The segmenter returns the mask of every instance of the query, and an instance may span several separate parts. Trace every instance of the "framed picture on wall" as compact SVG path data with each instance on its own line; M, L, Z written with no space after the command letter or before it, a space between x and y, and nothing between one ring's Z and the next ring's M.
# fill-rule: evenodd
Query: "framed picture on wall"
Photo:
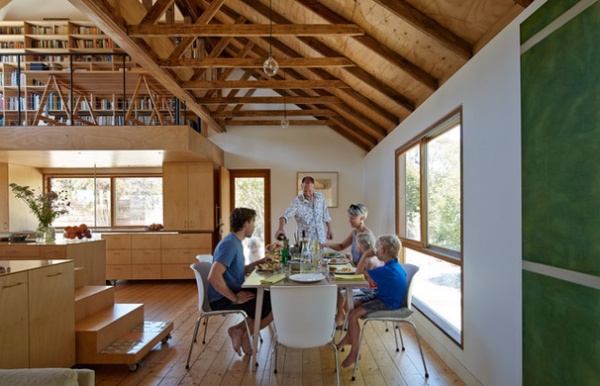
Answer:
M321 192L324 196L327 203L328 207L338 207L338 172L297 172L297 190L298 194L302 194L302 189L301 185L303 177L309 176L313 178L315 182L315 190Z

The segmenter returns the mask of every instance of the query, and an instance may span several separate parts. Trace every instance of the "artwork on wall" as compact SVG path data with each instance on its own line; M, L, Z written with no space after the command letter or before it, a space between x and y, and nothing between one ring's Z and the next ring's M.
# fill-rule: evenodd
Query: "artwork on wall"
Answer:
M338 172L297 172L297 189L298 194L302 193L301 183L303 178L309 176L313 178L315 182L315 190L321 192L324 196L327 203L328 207L338 207Z

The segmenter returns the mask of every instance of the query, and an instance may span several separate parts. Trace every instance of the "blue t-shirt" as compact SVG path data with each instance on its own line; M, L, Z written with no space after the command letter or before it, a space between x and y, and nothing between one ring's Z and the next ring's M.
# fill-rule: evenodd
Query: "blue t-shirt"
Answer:
M241 241L232 231L220 241L215 249L214 254L213 262L219 262L227 267L223 275L225 282L230 289L236 293L241 290L241 287L245 279L245 260L243 248ZM211 302L218 300L224 296L217 291L209 283L208 290L208 301Z
M382 266L367 271L369 275L377 285L377 289L374 296L379 299L390 309L398 309L402 307L407 290L407 280L406 273L402 267L398 262L396 258L387 262Z

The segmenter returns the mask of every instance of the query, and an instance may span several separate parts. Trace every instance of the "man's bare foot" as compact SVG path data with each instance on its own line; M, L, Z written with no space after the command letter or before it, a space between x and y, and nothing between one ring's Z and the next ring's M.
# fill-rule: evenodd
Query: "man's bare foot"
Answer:
M352 365L356 362L357 358L357 355L351 351L344 361L342 363L342 367L346 368Z
M231 339L232 343L232 345L236 353L240 356L242 355L241 348L243 337L243 332L234 326L228 329L228 333Z
M241 344L243 351L246 355L252 355L253 351L251 341L245 329L242 336Z

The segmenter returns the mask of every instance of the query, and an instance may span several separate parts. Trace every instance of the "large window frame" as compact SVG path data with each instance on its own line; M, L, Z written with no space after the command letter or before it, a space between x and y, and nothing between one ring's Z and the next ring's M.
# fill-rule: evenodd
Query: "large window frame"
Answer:
M459 346L463 348L464 323L463 236L463 167L462 108L458 107L395 151L396 183L396 229L403 245L403 260L406 261L408 255L422 254L423 258L434 261L460 271L460 316L460 330L446 319L424 300L419 298L419 293L413 290L413 305L426 317ZM459 129L460 152L459 163L460 176L459 187L460 197L459 244L458 249L449 248L433 245L429 242L428 195L429 183L427 179L428 163L428 149L433 142L453 129ZM415 196L414 187L411 191L407 168L413 168L416 163L419 169L418 192L418 221L411 222L410 211L410 197ZM418 162L406 161L409 155L413 156L418 153ZM409 222L415 229L415 223L419 233L410 238L415 231L410 229ZM418 150L411 154L411 150Z
M53 190L52 183L53 179L63 178L70 179L80 178L85 179L106 179L110 180L110 207L109 211L110 221L110 225L97 225L95 219L96 218L83 221L90 226L96 229L110 229L114 228L123 229L139 229L151 224L143 224L123 225L117 223L117 196L116 181L131 178L129 179L150 178L159 178L162 180L162 173L150 173L146 174L138 173L83 173L72 174L62 173L60 174L45 174L44 177L45 184L49 190ZM71 224L75 225L79 224Z

